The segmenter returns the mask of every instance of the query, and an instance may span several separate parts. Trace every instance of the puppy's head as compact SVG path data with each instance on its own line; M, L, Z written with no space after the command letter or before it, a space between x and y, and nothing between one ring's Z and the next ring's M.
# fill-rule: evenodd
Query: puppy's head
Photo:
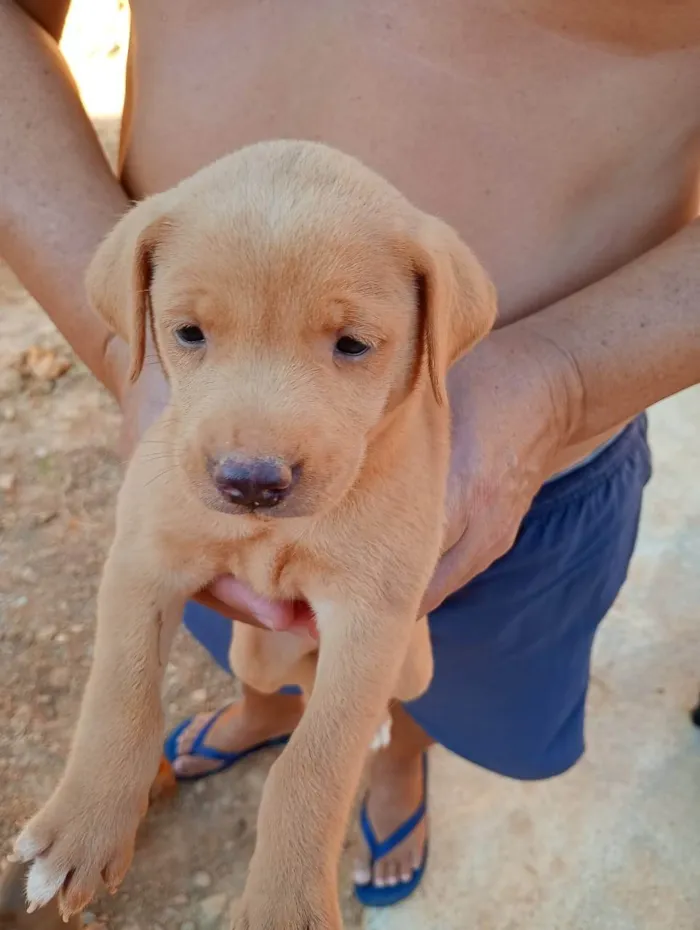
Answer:
M150 198L128 212L100 247L88 272L88 291L93 306L132 347L132 378L142 370L148 329L171 386L178 461L206 505L226 512L298 517L318 512L342 496L354 483L373 437L397 407L430 390L436 403L445 403L445 376L450 365L490 329L496 312L493 288L474 257L450 227L416 210L390 185L348 156L312 143L278 142L249 147L214 164L167 193Z

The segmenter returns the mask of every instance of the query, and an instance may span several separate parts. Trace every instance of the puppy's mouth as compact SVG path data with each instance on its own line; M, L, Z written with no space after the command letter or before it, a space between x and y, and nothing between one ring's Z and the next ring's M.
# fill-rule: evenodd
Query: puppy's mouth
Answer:
M266 488L257 493L238 493L217 483L208 470L204 473L200 472L188 474L190 485L201 502L207 509L218 513L266 522L271 522L275 520L313 516L317 511L317 497L313 492L313 488L308 481L304 480L295 472L289 488Z
M258 502L244 503L238 503L223 496L213 487L207 494L205 501L208 508L223 513L232 515L247 516L268 520L293 516L306 515L298 513L295 499L266 503Z

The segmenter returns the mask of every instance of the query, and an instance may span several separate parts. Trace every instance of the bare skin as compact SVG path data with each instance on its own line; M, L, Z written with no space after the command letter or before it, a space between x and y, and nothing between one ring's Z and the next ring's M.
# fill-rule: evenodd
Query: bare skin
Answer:
M700 380L700 350L697 200L700 160L700 29L696 0L680 0L671 12L663 0L439 0L424 2L244 0L133 0L134 37L119 182L109 172L51 39L60 35L64 0L0 0L0 80L9 90L5 108L12 131L0 134L0 250L81 355L123 405L128 445L162 404L164 384L153 367L134 391L126 387L124 352L86 308L82 287L83 271L96 245L129 201L168 187L212 159L248 142L282 135L320 139L358 156L385 175L422 208L451 222L486 265L500 292L499 330L454 370L451 387L455 440L449 546L424 605L431 609L509 548L521 518L543 480L587 454L644 407ZM421 757L430 740L399 713L391 745L374 763L367 806L380 840L415 810L422 791ZM221 749L240 749L291 726L302 709L296 700L248 695L213 728L209 741ZM264 605L225 578L208 595L224 613L281 629L300 621L289 605ZM398 882L421 859L426 825L375 870L376 884ZM194 734L207 719L201 715L180 740L179 770L190 774L208 765L187 755ZM366 859L357 863L357 880L370 879Z

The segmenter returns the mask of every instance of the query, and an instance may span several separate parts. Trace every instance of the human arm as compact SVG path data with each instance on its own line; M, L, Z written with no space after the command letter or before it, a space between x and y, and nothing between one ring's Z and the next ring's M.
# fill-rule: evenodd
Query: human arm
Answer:
M566 460L567 450L598 436L637 415L651 405L700 381L700 223L694 222L651 251L602 280L518 322L497 330L454 366L450 376L450 393L453 415L453 457L448 510L452 517L447 536L449 551L443 556L423 605L428 611L510 549L522 520L539 488Z
M94 374L117 396L121 393L121 358L111 351L111 333L88 306L83 287L84 273L96 247L130 202L109 166L57 43L69 4L66 0L35 0L22 4L0 0L0 82L3 88L2 130L0 134L0 253Z

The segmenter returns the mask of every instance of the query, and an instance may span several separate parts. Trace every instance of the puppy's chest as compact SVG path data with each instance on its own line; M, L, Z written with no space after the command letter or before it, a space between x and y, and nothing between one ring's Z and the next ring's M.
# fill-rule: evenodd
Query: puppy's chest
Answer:
M279 537L275 532L234 544L225 555L221 571L228 571L259 594L272 599L294 600L303 598L310 577L323 569L319 559L307 546L294 539Z

